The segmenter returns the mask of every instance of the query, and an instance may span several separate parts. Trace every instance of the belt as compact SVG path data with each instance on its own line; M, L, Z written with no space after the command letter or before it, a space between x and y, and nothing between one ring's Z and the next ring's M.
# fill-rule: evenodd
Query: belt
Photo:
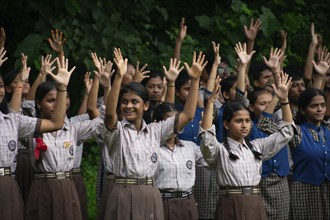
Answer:
M8 167L1 167L0 170L0 176L11 176L11 169Z
M248 186L244 187L220 187L220 195L247 195L260 194L260 192L259 187L255 186Z
M29 149L21 148L23 149L18 149L18 154L27 154L27 156L30 152L30 150Z
M148 177L142 178L127 178L119 177L115 177L115 184L119 184L132 185L153 185L154 183L153 178Z
M182 198L189 197L192 193L192 191L184 192L179 191L177 192L176 192L160 191L162 198L170 199L177 198Z
M107 173L106 176L106 180L115 180L115 175L112 173Z
M57 172L55 173L38 173L34 174L34 178L37 179L62 179L71 178L71 173L69 172Z
M70 171L72 171L72 174L78 174L82 171L81 170L80 168L74 168Z

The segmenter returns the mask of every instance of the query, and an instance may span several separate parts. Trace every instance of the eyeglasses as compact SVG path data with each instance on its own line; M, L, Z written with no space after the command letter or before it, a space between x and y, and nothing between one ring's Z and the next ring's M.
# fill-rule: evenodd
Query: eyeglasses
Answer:
M217 69L217 73L220 74L222 74L226 72L227 73L229 74L232 73L233 69L230 67L228 67L224 68L220 67Z

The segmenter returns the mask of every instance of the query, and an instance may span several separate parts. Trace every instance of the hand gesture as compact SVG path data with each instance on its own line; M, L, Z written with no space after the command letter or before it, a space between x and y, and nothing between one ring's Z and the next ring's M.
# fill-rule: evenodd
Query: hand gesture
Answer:
M52 40L51 38L48 38L48 41L51 47L55 52L59 54L59 53L63 52L63 45L64 45L66 41L65 37L63 40L63 33L58 31L58 29L56 29L54 34L54 30L51 31Z
M127 71L127 67L128 59L127 58L123 59L122 54L120 48L115 48L114 51L114 62L116 65L118 69L118 73L120 77L124 76L124 73L125 75Z
M281 75L280 73L279 75L278 84L276 87L273 83L272 86L275 94L279 99L281 101L285 101L288 99L288 95L289 89L291 85L292 78L287 74L282 71Z
M204 69L208 62L209 61L205 61L204 63L205 56L201 51L196 59L196 52L194 52L193 57L192 64L191 68L187 63L184 63L186 69L189 75L192 79L199 79L203 69Z
M251 20L249 29L248 30L246 25L244 25L244 31L247 38L248 39L252 41L254 41L256 37L258 32L261 28L261 23L260 19L256 19L258 20L254 23L253 24L254 20L253 17Z
M90 91L93 83L93 79L90 78L91 74L90 72L86 72L84 76L84 80L85 94L89 94Z
M51 62L52 55L48 54L48 55L45 56L47 57L42 56L41 61L42 65L41 63L41 68L40 72L44 78L45 76L46 78L46 76L48 72L52 72L56 67L52 65L55 63L56 59L53 59Z
M219 52L220 54L220 45L218 42L217 44L213 41L212 40L212 44L214 55L214 64L219 65L220 65L221 61L221 58Z
M97 71L100 71L101 66L100 59L102 58L98 58L97 54L95 53L91 53L92 59L93 62L95 67L96 67Z
M286 50L287 46L287 32L286 32L283 30L280 31L280 32L282 43L282 48L281 46L282 51L285 50Z
M28 57L24 54L22 52L21 57L21 63L20 74L21 80L22 82L26 82L28 80L30 71L32 69L29 67L27 67L27 61Z
M3 48L5 47L2 47L0 50L0 68L4 62L9 58L7 57L5 57L7 51Z
M265 56L263 56L264 62L273 72L278 72L276 71L280 69L280 61L281 59L284 55L281 49L277 48L274 49L272 48L271 47L269 59L268 61Z
M212 92L210 96L209 97L208 101L212 102L216 102L214 101L218 100L220 90L221 86L220 87L221 77L218 75L217 75L214 83L214 87Z
M319 59L320 59L319 63L316 64L316 63L313 59L312 63L316 72L320 75L324 76L328 70L330 65L330 54L327 50L323 50L320 55Z
M250 61L252 57L255 52L256 51L253 51L249 54L247 54L246 43L243 44L243 46L240 42L236 44L235 49L236 52L239 58L241 63L244 64L248 64Z
M110 79L111 81L111 76L113 75L114 71L115 70L112 70L113 63L110 61L107 62L105 58L102 60L101 58L99 59L100 63L100 70L98 71L94 71L95 75L99 80L102 87L105 88L110 88L111 84Z
M310 32L311 30L311 44L315 46L318 44L318 37L316 33L315 35L315 30L314 23L311 23Z
M324 46L323 48L319 47L317 52L318 58L317 62L321 62L321 60L323 60L325 55L328 53L328 49Z
M187 25L185 23L185 19L184 16L181 20L180 25L180 29L178 37L178 40L183 41L184 37L185 38L187 30Z
M3 48L5 43L6 35L4 30L1 26L0 31L0 48Z
M183 69L184 68L183 65L180 69L180 64L181 62L175 58L171 58L170 61L170 65L168 71L164 65L163 67L164 73L166 77L167 81L171 82L175 82L179 74Z
M56 75L54 74L50 71L47 72L55 81L58 84L67 87L68 84L71 76L76 67L74 66L69 72L68 69L68 59L65 59L65 57L62 57L62 61L61 62L57 56L56 60L57 64L57 69L58 71Z
M145 64L140 70L139 65L139 61L138 62L137 60L136 71L132 78L132 82L136 82L140 83L143 79L151 77L148 75L147 74L151 72L149 70L145 70L145 69L148 65L149 64Z

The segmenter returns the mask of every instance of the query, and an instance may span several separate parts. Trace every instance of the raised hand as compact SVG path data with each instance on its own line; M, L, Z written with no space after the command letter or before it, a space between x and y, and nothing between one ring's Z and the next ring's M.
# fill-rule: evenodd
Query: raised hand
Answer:
M99 80L102 87L105 88L109 88L111 87L111 83L110 81L113 74L115 70L112 70L113 64L111 61L106 61L105 57L103 60L101 58L100 61L101 67L99 72L95 71L94 72L96 76Z
M22 82L26 82L28 80L30 71L32 69L29 67L27 67L27 61L28 57L24 54L22 52L21 57L21 63L20 74L21 80Z
M94 64L94 65L99 72L101 67L100 60L102 58L98 58L97 54L95 53L91 53L92 60Z
M311 30L311 44L315 46L318 44L318 37L316 33L315 35L315 28L314 23L311 23L310 32Z
M183 41L184 37L185 38L187 30L187 25L185 23L185 19L184 16L181 20L180 25L180 29L178 37L178 40Z
M63 45L65 44L66 40L67 39L63 38L63 33L58 31L58 29L56 29L54 34L54 30L51 31L51 37L53 38L48 38L48 41L51 47L56 53L60 53L63 52Z
M114 51L114 62L116 65L118 69L118 73L120 77L124 76L124 73L125 75L127 71L127 67L128 59L127 58L123 59L122 54L120 48L115 48Z
M214 55L214 64L219 65L220 65L221 61L220 52L220 45L218 42L217 44L213 41L212 40L212 44Z
M85 92L87 94L89 94L90 91L93 83L93 79L91 79L91 74L90 72L86 72L84 76L84 80Z
M69 72L68 69L68 59L65 59L65 57L62 57L62 62L57 56L56 60L57 64L57 69L58 71L56 75L54 74L50 71L47 72L55 81L59 85L67 87L68 84L71 76L76 67L74 66Z
M281 48L284 53L284 50L286 50L287 46L287 32L283 30L280 31L280 32L282 44L282 47Z
M170 65L168 71L164 65L163 67L164 73L166 77L167 81L171 82L175 82L179 74L183 69L184 68L183 65L180 69L180 64L181 62L175 58L171 58L170 61Z
M53 59L51 62L52 55L51 54L47 54L49 55L46 55L46 57L42 56L41 61L41 68L40 73L44 76L42 77L46 77L46 76L48 72L51 72L57 67L53 66L56 60L57 59Z
M4 62L9 58L7 57L5 57L7 51L3 48L5 47L1 47L0 52L0 68Z
M320 55L319 59L321 60L317 63L313 60L312 63L316 72L321 75L324 76L328 70L330 66L330 54L327 50L323 50Z
M138 62L137 60L136 71L132 78L132 82L136 82L140 83L143 79L151 77L148 75L146 75L150 73L150 71L149 70L145 70L145 69L148 65L149 64L145 64L140 70L139 64L139 60Z
M6 36L5 31L1 26L0 31L0 48L3 48L4 47Z
M273 83L272 86L275 94L279 99L281 101L285 101L285 103L288 99L288 95L289 89L291 85L292 78L287 74L282 71L283 72L279 75L278 84L276 87Z
M205 56L201 51L199 54L197 58L196 57L196 52L194 52L193 57L192 64L191 68L187 63L184 63L186 69L189 75L192 79L199 79L200 75L201 75L202 71L205 67L207 65L208 61L205 61L204 63L205 57Z
M261 28L261 23L260 19L256 19L258 20L254 23L254 19L252 18L250 23L249 30L245 24L244 27L244 31L247 38L248 39L252 41L254 41L256 37L258 32Z
M218 75L217 75L215 80L213 90L211 94L208 99L208 101L212 102L216 102L214 101L218 100L220 90L221 86L220 87L221 77Z
M248 64L250 61L252 57L255 52L256 51L253 51L249 54L247 54L246 43L243 44L243 46L240 42L236 44L235 49L236 52L239 58L241 63L244 64Z
M264 55L263 57L264 63L271 69L272 69L273 72L278 72L276 71L280 69L280 63L281 59L284 55L281 49L277 48L271 48L270 53L269 59L268 61Z

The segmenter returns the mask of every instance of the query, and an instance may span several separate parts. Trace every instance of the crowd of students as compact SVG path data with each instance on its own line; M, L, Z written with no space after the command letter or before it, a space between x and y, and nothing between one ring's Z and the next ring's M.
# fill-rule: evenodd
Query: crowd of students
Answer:
M57 55L54 60L51 55L42 56L40 72L31 86L28 82L30 69L27 64L28 56L21 54L21 69L0 74L0 126L1 132L0 147L0 219L87 219L87 193L80 168L84 141L94 137L102 152L96 185L99 210L97 219L285 219L330 219L330 130L329 120L330 112L330 53L321 43L311 24L311 41L303 73L289 65L284 67L287 34L282 31L282 48L270 48L269 58L265 57L262 64L251 63L257 33L262 27L260 20L251 20L250 27L243 27L247 41L234 46L239 61L233 69L220 54L220 44L212 42L214 57L213 63L201 52L194 52L192 62L180 64L180 49L186 35L187 27L182 18L173 57L169 59L169 67L163 66L163 71L147 69L147 64L134 66L123 56L120 47L113 50L113 62L91 53L91 59L95 67L93 74L86 72L84 82L85 90L78 113L75 117L67 118L66 112L70 106L70 97L66 89L75 67L70 68L63 51L64 39L62 32L52 31L49 43ZM0 36L0 68L6 61L5 32L1 27ZM103 97L98 97L101 84L102 90Z

